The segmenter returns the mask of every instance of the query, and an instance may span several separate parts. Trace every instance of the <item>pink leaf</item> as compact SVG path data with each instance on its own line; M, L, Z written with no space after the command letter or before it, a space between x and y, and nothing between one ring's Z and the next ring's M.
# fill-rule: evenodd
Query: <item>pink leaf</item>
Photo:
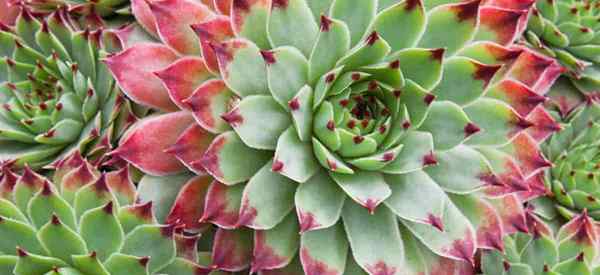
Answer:
M154 75L153 72L163 68L176 60L177 56L172 50L165 46L153 43L140 43L120 53L106 59L105 61L109 69L115 77L119 85L128 96L134 101L140 104L166 111L173 111L178 109L176 105L170 100L168 93L159 78Z
M163 41L181 54L190 55L200 55L200 50L198 41L190 26L203 21L213 15L213 12L203 4L189 0L146 0L156 20L156 24L159 35Z
M186 168L173 156L164 151L174 144L179 136L191 125L194 123L193 118L189 112L177 112L148 117L141 120L134 125L126 132L121 140L120 146L110 154L123 158L136 167L146 173L159 176L177 173L184 170Z
M188 109L188 106L181 102L190 96L198 86L211 76L206 67L203 59L196 57L184 57L171 64L167 67L161 70L154 72L156 76L161 79L168 92L171 99L180 109Z

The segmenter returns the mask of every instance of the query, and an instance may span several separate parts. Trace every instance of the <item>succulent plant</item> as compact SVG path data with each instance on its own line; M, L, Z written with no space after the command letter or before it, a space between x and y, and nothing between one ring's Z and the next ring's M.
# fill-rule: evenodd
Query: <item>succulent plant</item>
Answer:
M600 118L600 106L595 97L585 96L576 89L568 80L561 78L551 89L548 95L552 99L548 105L555 120L561 123L562 130L551 137L543 146L544 153L555 165L546 173L545 180L549 196L532 201L537 206L535 211L547 220L559 219L559 214L564 218L571 219L585 209L588 210L589 216L595 219L600 219L600 187L598 183L598 172L600 168L600 160L598 156L598 141L600 134L597 129Z
M77 30L64 10L55 12L47 18L39 20L33 17L28 9L23 8L14 28L3 25L0 30L0 104L0 161L11 161L20 166L27 164L34 168L55 162L76 149L93 159L99 159L109 149L116 137L120 136L124 128L135 120L129 103L121 93L106 66L99 61L108 52L119 49L119 42L116 36L102 31Z
M560 0L553 1L545 0L537 0L528 24L528 30L525 36L527 42L534 48L560 61L568 70L568 75L578 89L586 93L595 92L600 88L600 51L600 41L596 32L600 31L600 24L598 20L600 5L595 1L582 1Z
M198 264L197 236L184 236L180 234L178 223L158 224L153 212L151 202L137 203L138 196L135 186L130 179L128 167L118 171L101 173L88 162L76 153L66 158L54 171L52 182L26 167L20 177L5 166L0 184L0 273L20 275L53 274L72 275L81 274L126 275L159 274L209 274L209 269Z
M598 234L593 221L585 212L575 217L569 222L564 224L555 235L553 230L534 214L528 211L527 219L529 234L519 233L504 237L504 253L497 251L483 251L481 258L482 275L535 275L539 274L552 275L585 275L598 274L600 270L598 266Z
M1 0L0 3L0 23L2 23L6 25L10 25L14 24L15 20L16 19L18 15L20 10L18 6L13 5L10 0Z
M148 31L155 31L166 45L140 42L105 61L122 89L133 101L166 112L141 120L127 132L112 155L121 157L159 181L187 168L199 174L209 174L216 180L204 191L206 198L178 196L178 206L202 203L200 223L209 222L218 225L210 261L213 269L231 272L246 270L263 274L450 274L471 272L476 248L502 249L502 234L526 230L524 212L517 197L536 196L545 192L540 171L550 165L538 149L538 143L556 130L556 122L542 109L543 95L562 71L557 62L511 44L524 28L529 1L437 1L369 1L241 0L229 1L228 12L188 0L159 0L133 10L137 19Z
M74 0L8 0L17 5L22 5L28 8L36 15L44 16L61 9L65 10L80 22L85 25L91 27L101 27L111 23L111 21L115 21L120 24L125 23L127 18L131 16L130 0L86 0L82 1Z

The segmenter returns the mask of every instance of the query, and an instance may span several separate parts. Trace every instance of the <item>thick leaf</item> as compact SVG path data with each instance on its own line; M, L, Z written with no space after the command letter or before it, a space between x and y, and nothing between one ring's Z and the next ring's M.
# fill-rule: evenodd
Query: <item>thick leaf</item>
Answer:
M183 171L184 167L174 156L165 152L165 150L174 144L178 138L194 120L190 113L184 111L152 116L143 119L139 121L126 132L120 142L120 146L115 151L111 152L112 155L120 157L126 160L139 169L149 174L160 176L172 174ZM152 151L147 149L152 147Z
M278 141L273 163L273 171L281 174L299 183L304 183L317 172L319 165L313 154L311 142L303 142L299 139L298 134L294 128L290 126L280 137Z
M212 253L212 268L233 272L240 271L246 269L250 264L252 256L252 230L240 228L239 229L229 230L218 229L215 235Z
M152 212L161 223L165 223L181 189L189 182L193 175L187 173L160 177L146 175L142 177L138 185L138 196L137 200L142 203L152 202ZM140 208L137 212L141 214L143 213L144 208Z
M220 71L224 81L233 92L242 97L254 94L268 94L267 77L267 73L265 69L266 64L261 55L258 47L250 41L241 39L233 39L223 43L217 44L213 44L213 49L216 53ZM263 0L252 0L255 1L265 1Z
M106 59L105 62L111 72L124 92L135 102L151 107L167 111L172 111L178 109L169 97L167 90L164 88L159 78L152 73L163 68L177 59L177 55L172 50L165 46L159 44L145 43L140 43L120 53Z
M375 19L371 28L379 32L382 37L389 43L393 52L410 47L414 46L425 29L426 23L426 17L424 8L421 0L404 0L406 1L397 2L381 11ZM380 0L380 10L383 8Z
M332 227L337 222L340 216L345 199L344 193L324 170L320 169L314 176L304 183L299 186L295 194L295 202L298 219L300 223L300 232L304 232L319 229Z
M340 275L344 274L345 265L348 253L348 242L341 223L331 227L304 233L301 237L300 248L300 258L305 274L309 274L314 275L319 274Z
M398 227L396 218L390 210L385 206L379 208L374 214L370 214L367 210L352 202L349 202L345 204L342 216L344 221L344 225L354 257L359 266L373 275L386 274L399 274L402 270L404 259L404 250ZM369 224L369 230L365 232L364 228L365 224ZM381 237L386 235L386 239Z
M460 49L474 36L479 15L478 14L480 0L474 0L466 2L439 6L428 12L428 22L426 30L418 45L428 48L438 48L442 47L446 48L445 55L451 55Z
M358 204L366 208L370 213L375 213L379 204L380 204L391 195L391 190L387 183L386 183L382 174L377 172L358 171L351 175L343 174L332 172L329 173L332 178L346 193L350 197ZM348 203L354 203L349 201Z
M312 15L310 8L305 0L287 0L285 1L273 1L268 22L268 37L273 47L282 46L291 46L301 51L305 56L309 56L318 33L318 27ZM293 33L296 35L289 35Z
M253 258L251 266L251 273L267 269L278 269L286 266L292 261L298 250L300 238L299 234L298 221L294 213L289 213L278 225L271 229L267 230L258 230L254 231L254 243Z
M238 224L247 226L257 230L266 230L275 227L292 210L294 202L294 193L297 187L296 183L283 176L271 171L273 163L269 162L259 170L249 181L244 191Z
M208 173L221 182L225 184L232 185L248 180L273 156L270 152L253 149L245 145L236 133L229 131L217 136L213 141L202 158L201 163ZM246 156L240 159L240 155Z
M153 225L142 225L133 230L126 236L120 252L129 255L141 257L150 257L148 265L148 270L151 272L155 272L167 266L175 257L175 243L173 239L173 235L174 225L167 225L163 226Z
M90 210L81 217L80 227L79 229L81 236L87 245L89 251L95 251L98 258L102 261L106 260L111 254L119 250L124 238L123 230L116 216L114 215L113 202L110 202L104 206Z
M347 25L351 35L351 46L356 45L363 36L376 14L377 10L377 0L369 0L357 2L350 0L334 0L331 7L330 13L331 17L344 21Z
M210 77L212 76L208 70L203 59L195 57L185 57L178 60L166 67L154 73L162 82L167 89L171 100L173 102L181 109L187 109L189 106L182 102L189 97L195 91L197 87ZM179 1L187 1L185 0L176 0Z
M195 23L200 23L214 14L205 6L194 1L186 0L163 0L157 1L146 2L148 5L156 21L156 27L161 38L165 42L180 53L187 55L196 55L200 53L200 49L198 41L193 31L189 26Z
M271 51L265 51L261 52L267 64L268 85L272 96L283 108L289 108L292 112L294 109L291 101L307 81L308 75L308 64L307 60L298 49L286 46L286 47L277 48ZM294 2L299 2L298 0Z

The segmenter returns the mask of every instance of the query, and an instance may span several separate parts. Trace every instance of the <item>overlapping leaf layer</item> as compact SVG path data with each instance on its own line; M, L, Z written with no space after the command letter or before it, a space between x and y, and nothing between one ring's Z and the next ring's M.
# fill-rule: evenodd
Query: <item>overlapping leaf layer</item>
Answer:
M132 275L165 274L191 275L208 274L211 270L200 264L205 257L197 252L198 235L181 235L181 223L158 224L152 208L152 202L135 203L139 199L135 185L130 181L128 169L105 173L100 173L76 152L57 165L52 182L26 167L20 176L5 167L0 185L0 274L32 275L36 274L59 275Z
M106 56L106 51L116 51L121 46L115 35L104 33L100 31L76 30L65 10L60 10L41 20L35 19L27 9L23 9L13 28L2 25L0 32L0 122L0 161L16 162L19 167L26 163L33 167L40 167L63 157L74 150L79 150L93 159L100 159L109 150L113 141L121 135L124 128L135 120L130 104L121 94L106 66L98 60Z
M112 154L124 159L148 174L146 182L168 183L174 174L187 169L214 177L210 185L182 189L168 217L218 225L212 252L212 268L229 272L248 270L264 274L451 274L472 271L476 248L503 249L503 235L528 230L520 200L546 193L541 171L550 164L538 149L538 143L560 128L541 105L546 91L563 70L555 61L512 44L526 26L527 11L532 1L367 1L253 0L216 1L211 5L185 0L132 1L135 16L147 31L159 37L165 43L139 43L107 59L108 66L122 88L132 100L163 112L136 122ZM175 212L176 206L196 210Z

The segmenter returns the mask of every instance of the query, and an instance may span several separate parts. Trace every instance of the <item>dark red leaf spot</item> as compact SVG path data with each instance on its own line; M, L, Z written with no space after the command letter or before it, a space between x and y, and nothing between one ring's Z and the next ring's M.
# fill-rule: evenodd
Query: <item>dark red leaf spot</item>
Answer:
M477 18L480 2L480 0L476 0L469 2L460 4L453 6L454 11L456 15L460 22L471 19Z
M360 80L361 76L359 73L353 73L351 76L351 77L353 81L357 81Z
M355 120L351 120L347 123L347 127L350 129L352 129L356 126L356 122Z
M344 100L340 100L339 103L342 107L345 107L350 103L348 99L342 99Z
M322 32L326 32L330 31L331 26L332 22L332 20L326 16L325 15L321 15L321 30Z
M405 129L405 130L411 127L411 123L408 121L404 121L402 125L403 129Z
M523 130L531 127L535 124L521 117L518 117L516 122L515 125L519 128Z
M144 267L148 265L150 258L151 257L146 256L139 259L139 264Z
M228 113L222 115L221 118L233 127L237 127L243 123L244 119L241 114L238 108L235 108Z
M503 266L504 270L508 272L510 270L511 266L509 262L505 261L503 261Z
M16 248L17 252L17 255L20 257L24 257L28 256L28 254L25 250L20 247L18 247Z
M271 170L274 172L278 173L282 172L284 167L284 163L278 160L275 160L272 165Z
M283 9L287 8L288 4L288 0L272 0L272 9L278 8Z
M473 77L478 80L480 80L484 82L486 87L488 85L490 80L493 78L496 73L502 66L500 65L491 65L493 66L476 63L475 62L476 67L476 71L474 73Z
M261 55L268 66L269 65L276 63L276 60L273 52L271 51L260 51Z
M52 188L49 182L48 181L44 181L41 194L45 196L49 196L49 195L53 194Z
M374 214L377 207L379 203L379 202L376 201L372 199L367 199L364 203L364 205L363 205L369 212L372 216Z
M112 215L113 211L113 203L114 202L110 201L103 207L104 212L110 215Z
M379 86L380 85L376 82L378 81L373 80L369 82L368 89L370 91L375 91Z
M335 161L328 159L327 162L328 166L331 171L336 171L337 169L337 163Z
M445 52L445 49L443 48L437 48L439 49L434 49L430 51L431 55L431 57L434 61L441 62Z
M51 218L51 223L54 225L59 225L61 224L60 220L56 214L53 214Z
M432 94L428 94L423 98L425 99L423 99L426 105L429 105L435 100L436 96Z
M248 0L233 0L232 6L234 9L238 9L247 12L250 10L250 5L248 2Z
M378 130L379 130L380 135L381 134L383 134L387 131L387 127L385 125L381 125Z
M291 110L294 111L298 110L300 107L300 103L298 99L296 98L294 98L288 102L288 105Z
M331 73L327 75L325 79L325 82L328 83L332 83L335 79L335 74Z
M374 31L367 37L366 41L367 45L371 46L377 42L380 38L377 32L375 31Z
M406 0L405 5L405 10L410 11L417 7L423 6L421 0Z
M395 90L394 89L393 94L396 98L398 98L402 95L402 91L400 90Z
M433 152L430 152L430 153L424 156L423 159L423 165L426 166L437 165L438 163L436 158Z
M362 136L357 136L359 135L353 137L353 141L355 144L359 144L363 142L364 141L364 137Z
M482 131L481 130L476 124L469 122L464 128L465 137L468 137L474 134L480 132L478 131Z
M394 69L398 69L400 66L400 61L398 60L394 60L396 61L391 62L389 66L390 66L390 68Z
M429 214L426 222L437 229L442 232L444 232L444 226L442 221L440 217L432 214Z
M335 127L335 122L333 120L329 120L326 126L328 130L333 131L334 131Z
M395 158L395 157L394 153L390 152L388 152L383 155L383 162L389 162L394 160Z

